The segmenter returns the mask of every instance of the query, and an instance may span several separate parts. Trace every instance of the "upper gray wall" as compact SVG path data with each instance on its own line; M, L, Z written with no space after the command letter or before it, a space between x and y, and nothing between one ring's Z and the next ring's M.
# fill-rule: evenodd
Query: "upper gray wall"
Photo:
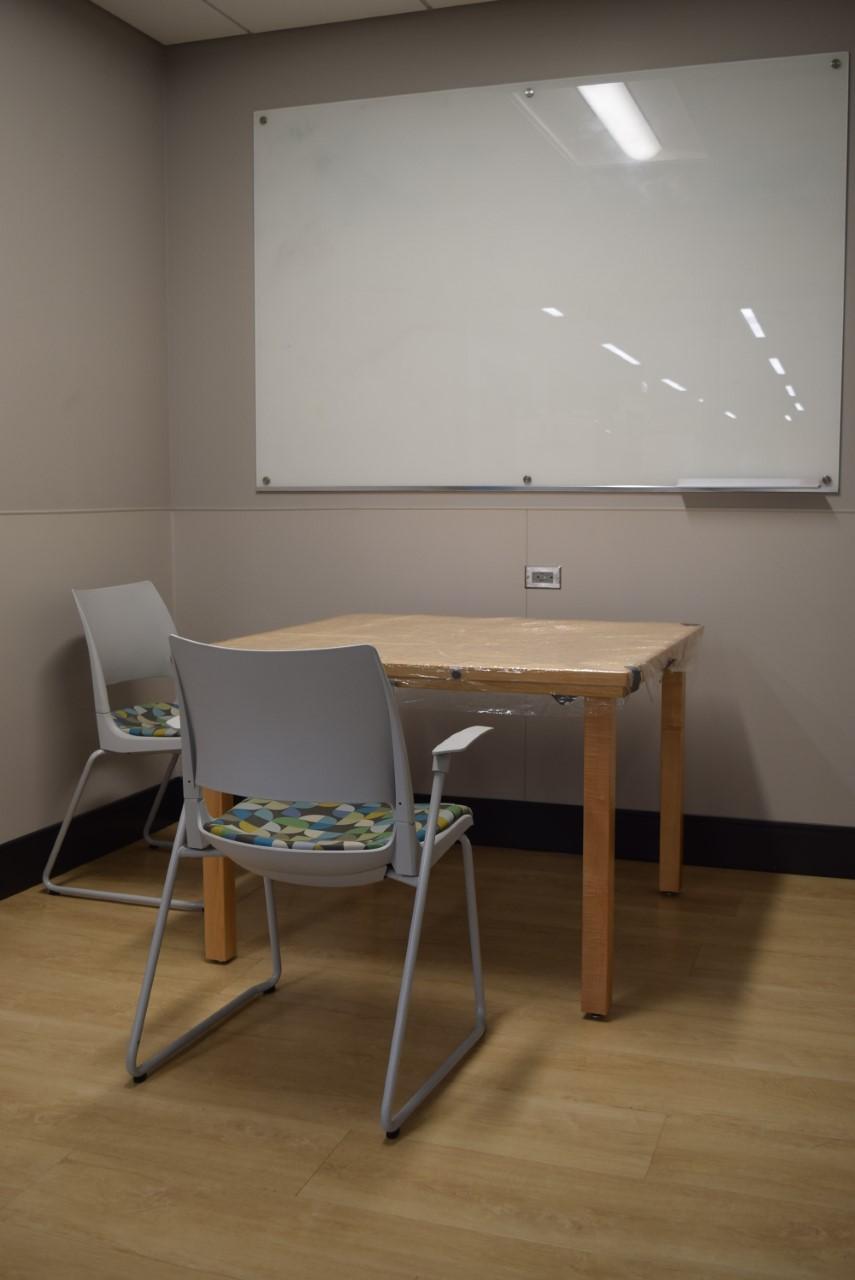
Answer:
M172 572L166 404L163 147L163 49L83 0L0 0L0 553L4 626L0 627L0 672L4 717L12 732L0 777L0 842L59 820L96 734L87 659L70 590L150 577L171 600ZM132 767L105 764L95 773L84 808L148 785L154 773L139 761Z
M0 8L0 106L2 278L0 289L0 393L3 410L3 465L0 469L0 510L168 506L163 250L162 51L156 44L82 0L4 0Z

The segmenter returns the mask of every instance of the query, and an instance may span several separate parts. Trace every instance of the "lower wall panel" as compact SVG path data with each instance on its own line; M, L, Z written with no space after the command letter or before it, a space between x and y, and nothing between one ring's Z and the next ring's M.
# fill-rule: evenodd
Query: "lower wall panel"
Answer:
M362 506L266 511L180 511L175 513L175 572L180 624L193 638L216 639L347 612L374 611L649 619L702 622L707 629L696 665L688 677L686 807L693 812L750 820L855 827L855 696L849 674L855 605L847 587L855 560L855 514L827 509L560 508L369 508ZM460 794L573 805L582 799L582 725L578 706L561 714L495 717L493 733L453 770L452 785ZM624 704L619 716L618 804L630 810L658 808L658 691L642 689ZM468 710L429 709L426 703L406 716L416 786L425 790L430 747L446 733L472 719ZM562 591L525 592L522 571L527 558L531 563L564 565Z
M537 564L564 564L563 591L539 593L538 607L545 616L583 615L604 618L664 619L703 623L705 631L694 667L687 676L686 811L731 818L855 826L855 686L852 679L855 627L855 514L828 509L700 509L689 505L679 511L543 510L529 513L529 553ZM643 689L627 701L619 717L618 805L630 809L658 808L658 708ZM554 724L540 723L530 729L526 799L547 802L580 801L579 736L570 750L569 771L564 766L563 743Z
M379 612L519 616L525 613L523 574L526 514L524 510L350 509L343 505L328 509L175 513L175 573L180 625L191 638L212 641L346 613ZM524 795L524 725L516 718L504 724L455 767L455 786L468 792L494 796ZM429 790L431 748L465 721L465 712L425 707L407 717L414 786Z
M0 678L3 690L5 764L0 779L0 840L4 841L59 821L87 755L97 744L88 657L70 590L150 578L171 604L170 513L161 511L0 515L0 579L3 583L4 626L0 629ZM162 765L149 759L112 759L97 764L82 809L99 806L154 782Z

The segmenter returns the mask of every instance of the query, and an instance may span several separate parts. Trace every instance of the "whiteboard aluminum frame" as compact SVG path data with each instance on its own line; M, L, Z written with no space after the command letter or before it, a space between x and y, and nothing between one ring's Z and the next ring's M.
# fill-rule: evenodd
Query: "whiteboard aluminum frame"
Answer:
M714 481L669 485L589 485L543 486L537 485L491 486L450 485L446 486L289 486L268 484L256 485L256 492L260 494L277 493L315 494L320 493L366 493L447 494L456 493L563 494L638 493L688 495L702 493L813 494L833 496L840 494L840 485L825 484L822 480L778 484L733 479L726 484Z

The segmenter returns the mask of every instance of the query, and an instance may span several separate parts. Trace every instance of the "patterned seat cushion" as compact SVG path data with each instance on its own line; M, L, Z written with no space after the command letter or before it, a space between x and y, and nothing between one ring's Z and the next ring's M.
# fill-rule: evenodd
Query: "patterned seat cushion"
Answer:
M180 737L180 729L169 725L166 721L179 714L178 706L168 702L154 702L120 709L112 712L112 717L120 730L134 736Z
M386 805L369 803L357 804L329 802L279 801L251 798L242 801L221 816L206 823L204 828L213 835L250 844L298 850L361 851L380 849L391 843L394 818L393 809ZM460 816L472 814L468 807L460 804L444 804L440 809L438 831L446 830ZM417 803L414 807L416 833L420 843L424 840L429 805Z

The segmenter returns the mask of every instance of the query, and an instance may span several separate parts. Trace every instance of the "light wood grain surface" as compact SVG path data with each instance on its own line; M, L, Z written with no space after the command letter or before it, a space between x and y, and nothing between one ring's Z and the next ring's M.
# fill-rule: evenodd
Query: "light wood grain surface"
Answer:
M659 882L660 892L680 893L682 886L683 832L684 825L683 804L685 713L685 676L682 671L666 670L662 679L660 732L660 871Z
M587 1016L606 1017L612 1002L614 950L615 806L616 769L616 702L612 699L587 699L585 705L584 750L584 798L581 1009Z
M237 953L236 927L235 866L227 857L207 857L202 862L204 915L205 959L215 963L229 963ZM215 817L224 813L234 804L234 796L203 789L203 798L209 813Z
M268 650L313 648L368 643L376 648L390 678L407 686L490 692L535 692L582 696L622 697L669 665L688 663L700 640L703 628L689 624L511 618L453 617L432 615L353 614L224 641L228 646Z
M11 1280L212 1280L482 1280L850 1280L855 1271L855 882L687 868L685 896L663 900L653 864L617 862L615 1017L604 1025L578 1018L581 860L568 856L476 849L490 1028L482 1045L393 1145L384 1144L376 1119L407 922L408 889L391 883L350 890L276 889L285 946L283 985L139 1088L127 1083L122 1058L154 913L112 904L52 898L34 890L0 904L0 1272ZM435 868L403 1088L452 1043L470 1017L459 863L454 853ZM151 1011L151 1043L188 1024L265 970L262 898L251 877L238 882L239 958L226 969L201 964L202 922L188 914L172 916ZM164 855L135 849L74 872L75 881L152 893L162 880ZM179 890L197 890L199 868L188 863Z
M353 614L224 641L223 646L271 652L367 643L376 648L388 675L398 684L418 688L567 695L586 699L585 836L586 885L583 900L583 956L582 1009L589 1017L604 1018L609 1014L613 963L612 883L613 879L616 734L615 700L633 692L645 681L662 680L661 852L660 888L671 893L680 889L683 816L682 812L685 669L697 650L703 629L696 624L369 614ZM228 962L237 952L228 902L234 872L223 862L205 873L206 959Z

